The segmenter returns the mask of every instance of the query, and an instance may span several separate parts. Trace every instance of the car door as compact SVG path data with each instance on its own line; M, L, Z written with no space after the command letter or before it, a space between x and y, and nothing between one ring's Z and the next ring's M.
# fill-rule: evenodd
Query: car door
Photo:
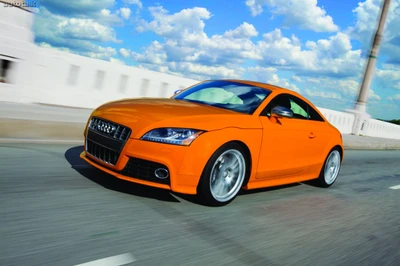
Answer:
M306 121L307 123L307 127L309 130L309 140L305 151L305 155L309 158L309 173L312 175L318 175L324 161L327 155L325 153L328 148L329 143L329 139L331 135L332 131L329 125L318 113L314 108L300 99L294 98L297 101L291 105L299 105L302 109L307 110L308 117Z
M309 147L310 135L310 130L307 125L307 121L296 116L292 118L288 118L284 117L280 118L271 115L272 108L278 105L288 108L292 110L292 102L291 95L287 94L281 94L272 99L260 115L260 120L263 126L263 137L259 159L257 179L275 179L279 177L285 178L286 177L299 175L305 172L309 165L310 160L309 155L310 153L306 151Z

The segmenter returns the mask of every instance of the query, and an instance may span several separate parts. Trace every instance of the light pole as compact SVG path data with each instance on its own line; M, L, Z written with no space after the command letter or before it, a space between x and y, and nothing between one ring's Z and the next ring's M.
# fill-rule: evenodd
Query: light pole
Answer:
M378 52L381 41L388 10L390 5L390 0L384 0L383 5L381 10L381 14L378 26L370 53L362 84L359 93L357 101L355 106L355 110L364 113L366 112L366 106L370 85L372 80Z
M353 133L358 135L364 124L369 118L369 116L366 112L366 106L370 87L373 76L377 56L382 37L383 32L388 10L390 5L390 0L383 0L379 22L375 35L365 71L362 84L360 88L358 98L353 112L356 116L356 118L353 129Z

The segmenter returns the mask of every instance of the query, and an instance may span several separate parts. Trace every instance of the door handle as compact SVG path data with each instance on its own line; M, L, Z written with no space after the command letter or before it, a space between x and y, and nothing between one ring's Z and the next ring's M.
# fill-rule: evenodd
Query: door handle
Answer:
M311 132L309 135L309 139L310 137L312 139L316 137L316 135L315 134Z

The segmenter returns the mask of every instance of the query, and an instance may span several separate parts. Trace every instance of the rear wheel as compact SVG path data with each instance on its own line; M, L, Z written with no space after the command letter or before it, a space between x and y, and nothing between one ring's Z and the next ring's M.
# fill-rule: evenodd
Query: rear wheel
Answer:
M247 175L248 159L245 154L246 154L242 147L236 143L228 143L219 148L211 157L206 166L201 177L198 189L199 195L205 204L213 206L220 206L225 205L232 201L236 197L240 190Z
M321 170L319 178L316 180L318 185L322 187L328 187L332 185L336 180L339 174L341 166L341 154L338 148L335 148L331 150L326 159L322 169Z

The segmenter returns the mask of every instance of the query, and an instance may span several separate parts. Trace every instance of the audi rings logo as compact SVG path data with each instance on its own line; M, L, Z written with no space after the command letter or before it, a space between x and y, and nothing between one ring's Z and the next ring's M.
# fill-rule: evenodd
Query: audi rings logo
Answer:
M97 120L92 121L91 127L96 130L107 134L111 134L115 132L116 130L116 126L108 122L103 121L99 120L95 119Z
M100 122L97 126L97 130L103 132L103 133L107 133L109 134L115 132L116 129L117 128L109 123L105 122Z

